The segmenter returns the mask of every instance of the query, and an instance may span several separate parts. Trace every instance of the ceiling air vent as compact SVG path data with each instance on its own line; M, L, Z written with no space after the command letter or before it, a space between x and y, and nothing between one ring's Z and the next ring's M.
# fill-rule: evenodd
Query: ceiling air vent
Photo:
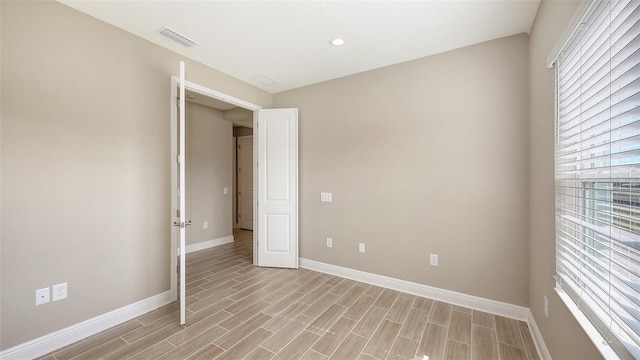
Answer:
M266 86L271 86L279 83L278 81L268 76L263 74L260 74L253 77L251 78L254 80Z
M164 29L159 33L162 35L186 47L190 47L197 44L198 43L166 27L164 27Z

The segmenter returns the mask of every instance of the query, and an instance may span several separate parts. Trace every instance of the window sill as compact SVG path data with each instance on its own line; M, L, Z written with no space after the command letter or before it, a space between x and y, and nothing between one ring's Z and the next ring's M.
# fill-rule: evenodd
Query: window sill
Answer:
M593 325L580 310L568 294L560 287L556 287L555 290L570 312L575 318L604 359L620 359L619 355L615 352Z

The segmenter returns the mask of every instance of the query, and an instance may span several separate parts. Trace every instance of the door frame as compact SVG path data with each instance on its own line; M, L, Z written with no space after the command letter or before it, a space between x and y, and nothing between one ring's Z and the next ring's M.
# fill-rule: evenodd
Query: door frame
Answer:
M176 210L178 207L177 163L178 149L177 139L178 131L177 120L178 122L178 89L180 85L180 78L176 76L171 76L170 103L170 113L171 175L170 187L171 185L171 202L170 215L168 223L171 229L170 270L170 293L172 302L177 300L177 258L178 254L177 250L179 239L179 229L172 225L176 217ZM212 89L189 81L185 81L185 90L189 90L205 96L229 103L253 112L253 128L257 129L258 111L263 107ZM258 136L254 133L253 142L253 182L254 198L253 211L254 223L257 224L256 214L257 174L257 158ZM257 230L254 224L253 239L253 264L256 265L258 255L256 250L257 236Z

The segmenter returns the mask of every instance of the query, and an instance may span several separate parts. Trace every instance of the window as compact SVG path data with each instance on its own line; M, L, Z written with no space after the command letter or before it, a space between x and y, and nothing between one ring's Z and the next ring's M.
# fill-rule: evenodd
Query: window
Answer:
M555 60L557 79L557 113L555 163L556 201L556 277L558 285L570 298L617 354L623 358L640 358L640 1L633 0L594 1L580 27L568 41Z

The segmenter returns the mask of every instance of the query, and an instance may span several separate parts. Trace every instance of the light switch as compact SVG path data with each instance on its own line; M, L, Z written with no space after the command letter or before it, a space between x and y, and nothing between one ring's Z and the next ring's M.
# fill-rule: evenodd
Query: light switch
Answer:
M436 254L430 254L430 265L433 266L438 266L438 255Z
M321 192L321 202L332 202L332 193L328 192Z
M35 291L35 305L41 305L50 301L50 294L49 287L41 289Z
M226 195L228 194L228 189L227 187L223 187L223 194Z

